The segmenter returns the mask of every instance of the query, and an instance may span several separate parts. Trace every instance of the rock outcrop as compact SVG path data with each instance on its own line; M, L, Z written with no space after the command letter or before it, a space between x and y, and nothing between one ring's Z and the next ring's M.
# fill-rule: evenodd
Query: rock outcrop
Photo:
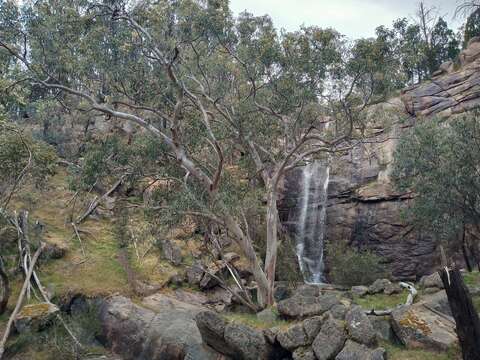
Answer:
M341 156L332 158L330 169L330 179L328 189L328 202L326 220L326 241L333 243L346 241L351 247L368 249L381 256L395 280L418 280L421 276L431 273L432 269L437 263L435 241L426 234L417 231L403 219L401 213L411 199L411 194L400 193L396 191L391 179L394 153L398 139L409 124L401 121L404 111L400 100L396 99L389 104L381 104L375 109L371 109L371 123L378 122L370 143L355 147ZM286 176L283 186L282 196L279 206L279 211L282 221L288 232L294 236L296 231L295 212L302 195L301 169L295 169ZM325 256L327 279L329 267L329 257L327 252Z
M194 319L197 314L205 309L204 308L182 302L161 294L156 294L144 299L141 305L134 304L131 300L121 296L117 296L107 299L101 308L100 317L103 335L106 345L115 353L119 355L125 360L182 360L186 358L194 360L221 360L225 357L204 345L201 336Z
M459 69L454 72L455 66L446 66L435 74L435 76L430 81L405 89L402 94L402 100L408 113L414 116L422 116L437 115L447 117L451 115L461 113L476 108L480 106L480 38L476 37L471 39L466 49L461 52L459 56Z
M392 99L388 102L370 107L367 111L367 130L369 137L367 142L356 146L342 156L332 158L330 166L330 179L328 189L328 203L326 219L326 240L331 242L346 241L353 247L368 248L383 258L395 279L408 280L419 280L421 276L429 274L438 263L438 258L432 254L438 253L434 239L415 229L402 218L401 213L411 199L411 194L403 194L396 191L391 179L394 152L398 140L407 127L415 126L418 117L434 115L447 116L464 112L480 106L480 37L472 39L460 55L457 63L450 62L442 65L431 80L411 87L403 91L401 97ZM302 168L292 170L286 177L279 205L279 211L283 224L293 236L298 222L295 212L302 200ZM328 254L326 254L326 271L328 274Z

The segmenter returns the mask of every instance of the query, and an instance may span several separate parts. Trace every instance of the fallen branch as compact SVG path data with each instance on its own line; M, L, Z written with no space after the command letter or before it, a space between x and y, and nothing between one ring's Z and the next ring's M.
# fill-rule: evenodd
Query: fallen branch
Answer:
M114 183L111 188L100 197L96 197L90 204L88 208L84 214L78 217L76 221L74 223L77 225L83 222L99 205L102 201L112 193L122 184L124 179L127 175L123 175L118 181Z
M7 326L3 335L3 337L0 343L0 360L1 360L5 351L5 346L11 331L12 326L15 319L22 305L25 294L28 287L30 283L30 279L33 273L35 265L41 253L45 247L45 243L41 243L41 246L37 250L34 255L31 261L29 269L21 290L15 307L8 321Z
M410 306L412 305L417 294L418 293L416 289L413 285L403 282L399 282L400 286L407 289L409 292L405 304L398 305L397 307L391 309L381 310L377 310L373 309L365 311L365 314L369 315L380 316L384 316L391 315L394 310L401 306Z
M73 221L71 224L73 228L80 245L81 250L84 258L86 258L86 256L82 240L79 233L78 229L75 223Z

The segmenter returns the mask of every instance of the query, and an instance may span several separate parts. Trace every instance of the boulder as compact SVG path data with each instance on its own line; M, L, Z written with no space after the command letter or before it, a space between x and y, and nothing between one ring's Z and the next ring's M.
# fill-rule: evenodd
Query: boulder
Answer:
M100 320L102 328L102 337L105 343L114 353L119 355L125 360L182 360L186 358L194 360L222 360L224 356L205 346L195 321L195 316L204 309L198 306L184 303L162 294L155 294L143 300L141 305L137 304L122 296L114 296L106 300L100 310Z
M342 349L346 340L345 331L343 325L339 322L331 318L328 318L323 325L319 333L312 344L312 348L318 360L329 360L334 358Z
M278 317L276 313L269 307L257 313L256 316L258 319L265 323L272 323L276 321Z
M229 347L235 354L235 358L246 360L268 360L272 350L270 345L266 340L262 332L241 324L232 323L227 325L226 324L224 335L225 341Z
M432 273L434 274L424 276L421 278L419 283L420 287L424 289L429 288L445 289L442 281L438 272Z
M386 341L393 341L395 336L393 330L391 326L390 319L388 316L369 316L370 321L376 333L377 339L378 339Z
M301 347L292 352L292 356L293 360L317 360L317 359L311 347Z
M369 288L365 286L360 285L358 286L353 286L351 289L352 294L361 297L363 297L368 294L369 290Z
M215 313L211 311L203 311L198 313L195 318L197 326L201 334L202 339L204 343L208 345L214 349L228 356L234 356L235 352L231 349L224 339L225 328L227 324L226 320L221 317Z
M195 286L199 285L204 275L203 266L203 265L199 260L195 261L193 265L188 267L186 271L187 281L189 285Z
M374 283L369 286L368 291L369 294L374 294L383 293L387 287L388 288L392 286L392 285L391 281L387 279L376 279Z
M304 296L296 294L290 298L278 302L277 307L280 314L288 318L302 318L321 315L332 308L334 306L340 303L338 298L334 295L328 294L317 296L309 296L311 295Z
M177 266L181 264L183 260L182 253L181 255L181 250L173 241L166 239L165 239L161 241L161 246L163 255L165 259L166 259L174 265Z
M55 305L51 303L37 303L39 304L25 305L17 315L14 320L14 324L17 331L20 333L27 331L34 332L40 331L49 325L59 311L59 308Z
M344 304L336 304L338 305L334 305L329 311L329 312L333 318L340 320L344 320L348 309Z
M281 346L285 349L292 351L297 348L311 344L311 339L306 333L304 329L303 323L299 323L293 325L289 327L285 330L278 333L277 335L277 339Z
M370 349L364 345L355 342L348 339L344 347L340 353L335 357L335 360L381 360L386 359L386 352L384 348L380 348L373 350Z
M316 316L304 320L303 322L303 326L305 333L309 339L309 343L312 343L315 338L318 334L325 319L321 316Z
M358 306L354 306L345 316L347 330L350 338L360 343L364 344L368 346L372 346L376 344L376 332L368 317L364 312L362 308Z
M286 282L276 282L275 285L274 293L274 297L277 302L283 300L284 300L292 296L292 290L288 283Z
M438 351L445 351L457 341L457 336L455 330L455 325L449 319L434 312L428 309L422 303L418 303L412 306L402 306L398 307L392 312L391 321L393 330L400 341L409 349L416 348L432 349Z
M384 294L389 295L402 293L403 291L403 289L399 284L395 283L390 283L390 284L385 286L384 290Z

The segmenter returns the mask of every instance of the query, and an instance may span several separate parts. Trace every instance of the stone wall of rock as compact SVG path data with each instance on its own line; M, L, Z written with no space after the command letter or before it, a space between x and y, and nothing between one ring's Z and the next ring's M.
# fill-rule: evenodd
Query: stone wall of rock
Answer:
M402 94L402 100L408 113L414 116L424 115L425 116L436 114L440 116L448 116L466 111L471 110L480 106L480 37L476 37L471 39L466 49L461 52L456 65L451 61L442 65L431 80L409 88L405 89Z
M403 221L401 211L411 199L411 195L396 192L391 179L394 152L398 140L402 133L414 123L409 119L399 98L371 109L372 136L367 143L355 147L343 156L333 158L331 162L328 200L326 240L331 242L346 241L354 247L367 248L382 256L395 279L412 280L429 273L436 264L436 246L433 240ZM291 211L300 200L302 192L300 179L301 168L289 173L285 180L280 203L280 215L285 226L292 234L296 226ZM328 252L325 256L328 273Z
M365 144L355 147L348 153L332 160L330 171L329 198L327 213L327 228L326 241L346 241L354 247L368 248L383 257L395 279L418 279L423 275L430 273L438 262L435 240L413 227L402 219L401 212L411 199L411 195L397 193L390 178L395 148L399 138L405 130L419 121L424 121L423 117L434 115L446 117L468 111L480 106L480 37L471 39L467 48L462 51L456 63L451 62L443 64L431 80L406 89L402 93L401 97L371 108L368 114L369 128L372 135ZM282 221L289 232L293 235L296 225L293 210L302 197L301 168L289 173L285 179L279 208ZM327 272L328 272L328 254L326 254Z

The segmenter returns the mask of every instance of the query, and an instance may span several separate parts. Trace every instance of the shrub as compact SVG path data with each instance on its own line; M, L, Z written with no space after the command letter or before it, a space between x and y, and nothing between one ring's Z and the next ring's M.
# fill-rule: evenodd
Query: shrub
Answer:
M330 277L333 283L346 286L363 285L368 285L372 283L377 279L389 276L382 263L383 259L379 256L368 250L360 250L354 249L348 246L347 242L344 241L340 242L327 244L327 251L330 268Z

